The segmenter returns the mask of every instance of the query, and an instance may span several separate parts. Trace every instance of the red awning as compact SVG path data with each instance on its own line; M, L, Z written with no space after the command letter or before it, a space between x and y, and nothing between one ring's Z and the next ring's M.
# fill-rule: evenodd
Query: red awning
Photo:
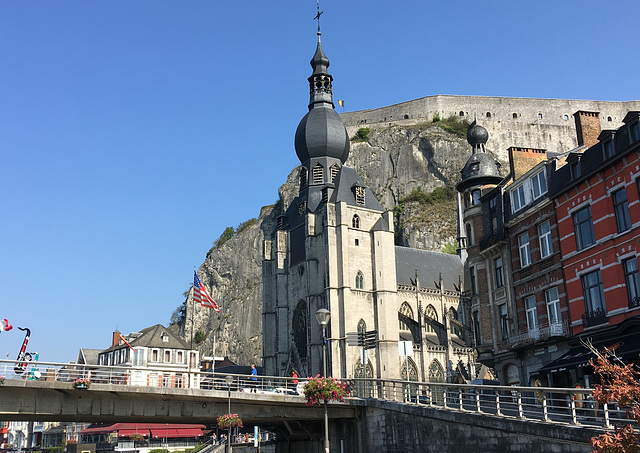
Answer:
M202 435L202 429L198 428L164 428L162 429L152 429L151 434L153 438L166 438L201 437Z
M140 429L141 430L133 429L120 429L118 432L118 436L121 437L128 437L132 435L133 434L139 434L145 437L149 437L149 431Z

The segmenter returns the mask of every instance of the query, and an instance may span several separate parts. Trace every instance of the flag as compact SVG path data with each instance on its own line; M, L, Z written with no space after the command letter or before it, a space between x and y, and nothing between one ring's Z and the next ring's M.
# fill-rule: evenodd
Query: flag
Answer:
M135 352L135 350L125 338L119 333L118 334L119 338L132 350Z
M344 107L344 100L340 100L339 98L338 103L340 106Z
M203 307L207 307L213 309L217 312L220 312L219 308L215 301L211 298L207 291L205 286L203 285L198 277L196 272L194 270L194 282L193 289L194 287L193 297L194 301L200 303Z

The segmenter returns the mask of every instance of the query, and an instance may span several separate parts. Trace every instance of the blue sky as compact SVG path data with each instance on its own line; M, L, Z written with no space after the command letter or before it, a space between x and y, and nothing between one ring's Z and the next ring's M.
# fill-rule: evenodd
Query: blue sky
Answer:
M293 146L294 132L307 107L309 62L316 48L315 0L254 2L186 1L34 1L0 1L0 317L32 330L29 351L38 351L42 361L73 361L80 347L107 348L114 328L129 333L157 323L167 324L206 253L225 228L258 216L260 207L277 201L277 188L298 163ZM347 110L374 108L430 95L445 94L612 100L638 100L640 93L635 1L514 1L386 2L321 0L322 41L334 80L334 98L345 100ZM0 332L0 358L15 358L23 340L22 331Z

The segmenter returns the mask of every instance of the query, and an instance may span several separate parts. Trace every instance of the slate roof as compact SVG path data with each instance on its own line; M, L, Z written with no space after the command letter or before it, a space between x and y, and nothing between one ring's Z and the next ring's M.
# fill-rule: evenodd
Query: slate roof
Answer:
M146 328L137 333L126 336L122 335L130 343L132 347L163 348L170 349L178 349L191 350L189 344L178 337L172 332L161 324L157 324ZM112 346L100 352L107 352L113 350L119 349L127 345L119 344L118 345ZM168 341L166 342L162 340L163 333L167 333Z
M365 202L364 207L375 210L381 211L385 211L385 210L378 201L373 193L366 185L354 169L343 165L341 169L336 177L335 188L330 201L335 203L343 201L352 206L364 206L356 203L352 186L360 186L365 188Z
M412 248L397 246L395 247L396 263L396 276L398 285L402 285L415 286L415 272L417 268L421 287L435 287L434 282L438 282L440 272L442 276L445 290L455 290L460 283L460 279L463 275L463 265L459 256L455 255Z
M81 364L95 365L98 364L98 357L102 350L98 349L81 348L77 358L76 363Z

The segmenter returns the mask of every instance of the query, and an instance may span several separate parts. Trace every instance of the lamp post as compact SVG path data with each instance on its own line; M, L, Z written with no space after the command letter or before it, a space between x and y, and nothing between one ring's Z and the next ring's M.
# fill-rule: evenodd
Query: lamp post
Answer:
M331 314L329 310L322 308L315 313L316 319L322 328L323 336L323 375L326 379L327 371L327 345L326 330ZM328 410L327 401L325 398L324 403L324 427L325 431L324 446L324 452L329 453L330 451L329 433L328 424Z
M228 375L225 377L225 381L227 385L228 389L228 413L230 416L231 412L230 409L231 387L230 387L233 382L233 376ZM231 425L229 425L227 441L227 453L231 453L232 452L231 447Z

